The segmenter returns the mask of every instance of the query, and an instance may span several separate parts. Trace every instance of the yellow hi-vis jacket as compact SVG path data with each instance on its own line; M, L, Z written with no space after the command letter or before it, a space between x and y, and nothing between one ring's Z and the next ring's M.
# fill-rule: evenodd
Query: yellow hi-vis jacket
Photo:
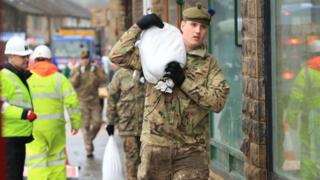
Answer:
M27 120L21 119L22 115L24 109L32 109L32 102L30 94L27 87L15 73L5 68L0 71L1 81L1 96L2 104L1 113L3 117L2 130L2 137L27 137L31 136L32 132L32 123Z
M68 112L71 123L71 127L75 129L80 129L81 124L79 104L77 96L70 82L65 76L58 72L56 66L48 62L44 61L45 62L38 62L29 68L34 73L28 80L29 85L34 107L34 110L37 114L37 119L34 123L33 132L34 141L28 144L26 150L26 164L28 168L28 180L51 179L66 179L65 154L66 137L65 126L64 107Z
M81 116L80 112L78 99L77 95L68 79L65 76L58 72L54 68L50 68L50 63L46 62L40 62L36 64L38 72L32 69L33 75L28 79L28 83L30 87L30 92L32 93L32 97L34 106L34 110L37 115L37 121L34 122L34 128L38 130L43 129L54 131L56 127L60 127L65 125L64 112L64 106L69 114L71 123L71 127L77 129L81 127ZM39 71L44 70L43 73Z

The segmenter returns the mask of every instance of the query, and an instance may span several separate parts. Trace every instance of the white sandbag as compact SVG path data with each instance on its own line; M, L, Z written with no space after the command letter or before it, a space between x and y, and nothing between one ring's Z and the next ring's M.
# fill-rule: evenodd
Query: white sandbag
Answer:
M110 136L107 144L105 150L103 160L102 172L103 176L103 180L125 180L124 175L124 171L123 162L121 156L121 152L117 145L116 141L114 136Z
M155 84L163 77L164 73L166 67L169 62L176 61L180 63L181 67L184 67L186 60L186 52L183 40L182 35L179 29L174 26L164 22L164 28L161 29L157 27L152 27L142 32L138 45L140 53L142 67L144 76L148 82Z

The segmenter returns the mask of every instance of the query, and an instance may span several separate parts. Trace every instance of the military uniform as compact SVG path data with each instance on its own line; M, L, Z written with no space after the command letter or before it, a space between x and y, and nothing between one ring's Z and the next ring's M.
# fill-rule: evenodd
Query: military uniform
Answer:
M124 145L125 158L126 170L126 180L133 180L137 179L137 168L140 162L139 151L140 153L140 137L142 125L144 103L145 89L145 84L140 81L140 72L122 68L117 71L113 77L111 82L108 87L107 123L110 124L115 125L118 130Z
M221 111L224 106L229 89L217 60L212 57L206 50L203 45L195 49L187 52L187 61L184 69L185 79L180 88L174 87L172 94L161 93L160 91L155 89L153 84L147 83L145 102L144 117L141 139L142 143L141 154L141 163L139 167L138 176L139 179L151 179L155 180L160 179L208 179L209 171L208 167L209 163L208 151L209 145L209 135L208 131L209 123L209 110L216 112ZM128 67L136 69L141 69L141 65L139 51L135 44L141 32L142 31L136 23L127 31L115 45L111 51L109 56L112 62L124 67ZM195 7L191 13L195 13L196 20L206 21L210 21L209 16L201 8ZM192 14L184 14L185 19L192 19Z
M88 155L92 155L94 148L92 143L98 132L100 128L102 121L101 106L99 100L98 89L100 85L107 82L107 76L102 69L95 64L90 63L84 67L84 71L81 73L81 65L71 71L70 80L76 91L79 99L81 113L82 115L82 131L84 138L86 149Z

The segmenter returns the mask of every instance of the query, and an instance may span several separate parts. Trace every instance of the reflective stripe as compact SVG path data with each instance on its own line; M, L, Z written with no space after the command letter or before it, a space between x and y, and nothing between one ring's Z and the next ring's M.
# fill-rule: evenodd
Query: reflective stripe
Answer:
M37 120L46 119L55 119L64 118L64 114L48 114L46 115L38 115L37 118L38 116Z
M34 160L39 159L43 159L48 157L47 154L41 153L43 154L34 155L36 156L31 156L27 158L26 157L26 161L27 163Z
M65 165L65 160L56 160L54 161L44 162L31 165L32 166L28 166L28 169L30 169L44 167L52 166L57 165Z
M72 89L68 91L63 93L62 96L63 98L72 94L75 93L74 89Z
M26 159L27 162L32 161L37 159L41 159L48 158L48 155L44 153L40 154L34 156L31 156L27 158ZM63 151L60 152L53 155L52 156L56 158L64 158L65 156L65 152Z
M3 113L9 105L7 102L3 102L1 109L2 114Z
M68 112L71 116L71 114L75 114L80 113L80 109L79 108L73 109L69 108L71 109L67 109Z
M59 73L57 73L57 79L56 90L56 94L60 95L58 94L60 94L61 85L62 75Z
M48 94L50 93L33 93L32 96L34 99L39 98L54 98L58 99L61 97L55 93L54 94L52 93Z
M13 105L19 107L28 109L32 109L32 105L29 103L23 102L16 100L8 100L7 102L11 105Z
M65 158L65 152L63 151L59 152L61 153L57 153L53 155L54 157L59 158Z
M23 108L26 108L31 109L32 107L31 103L25 102L23 100L23 93L21 88L12 75L12 74L13 73L8 70L4 68L3 71L9 78L13 83L15 86L16 91L18 98L17 100L9 100L7 101L9 104Z
M18 97L18 99L22 101L23 99L23 95L22 90L21 88L12 75L12 73L8 70L4 68L3 71L9 78L13 83L14 84L16 88L15 87Z
M56 161L50 161L48 162L48 166L59 165L65 165L65 160L58 160Z

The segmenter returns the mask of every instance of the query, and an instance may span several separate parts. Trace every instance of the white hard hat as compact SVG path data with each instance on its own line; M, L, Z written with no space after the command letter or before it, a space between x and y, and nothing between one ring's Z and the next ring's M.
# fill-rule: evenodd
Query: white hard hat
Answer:
M314 41L309 45L309 49L311 53L320 53L320 40L316 40Z
M13 55L24 56L29 55L33 52L32 51L29 47L26 41L23 39L19 37L15 36L15 37L10 38L6 44L5 49L5 50L4 54L9 55Z
M43 45L40 45L36 47L31 57L33 59L39 58L43 58L50 59L51 57L51 52L49 48L47 46Z

